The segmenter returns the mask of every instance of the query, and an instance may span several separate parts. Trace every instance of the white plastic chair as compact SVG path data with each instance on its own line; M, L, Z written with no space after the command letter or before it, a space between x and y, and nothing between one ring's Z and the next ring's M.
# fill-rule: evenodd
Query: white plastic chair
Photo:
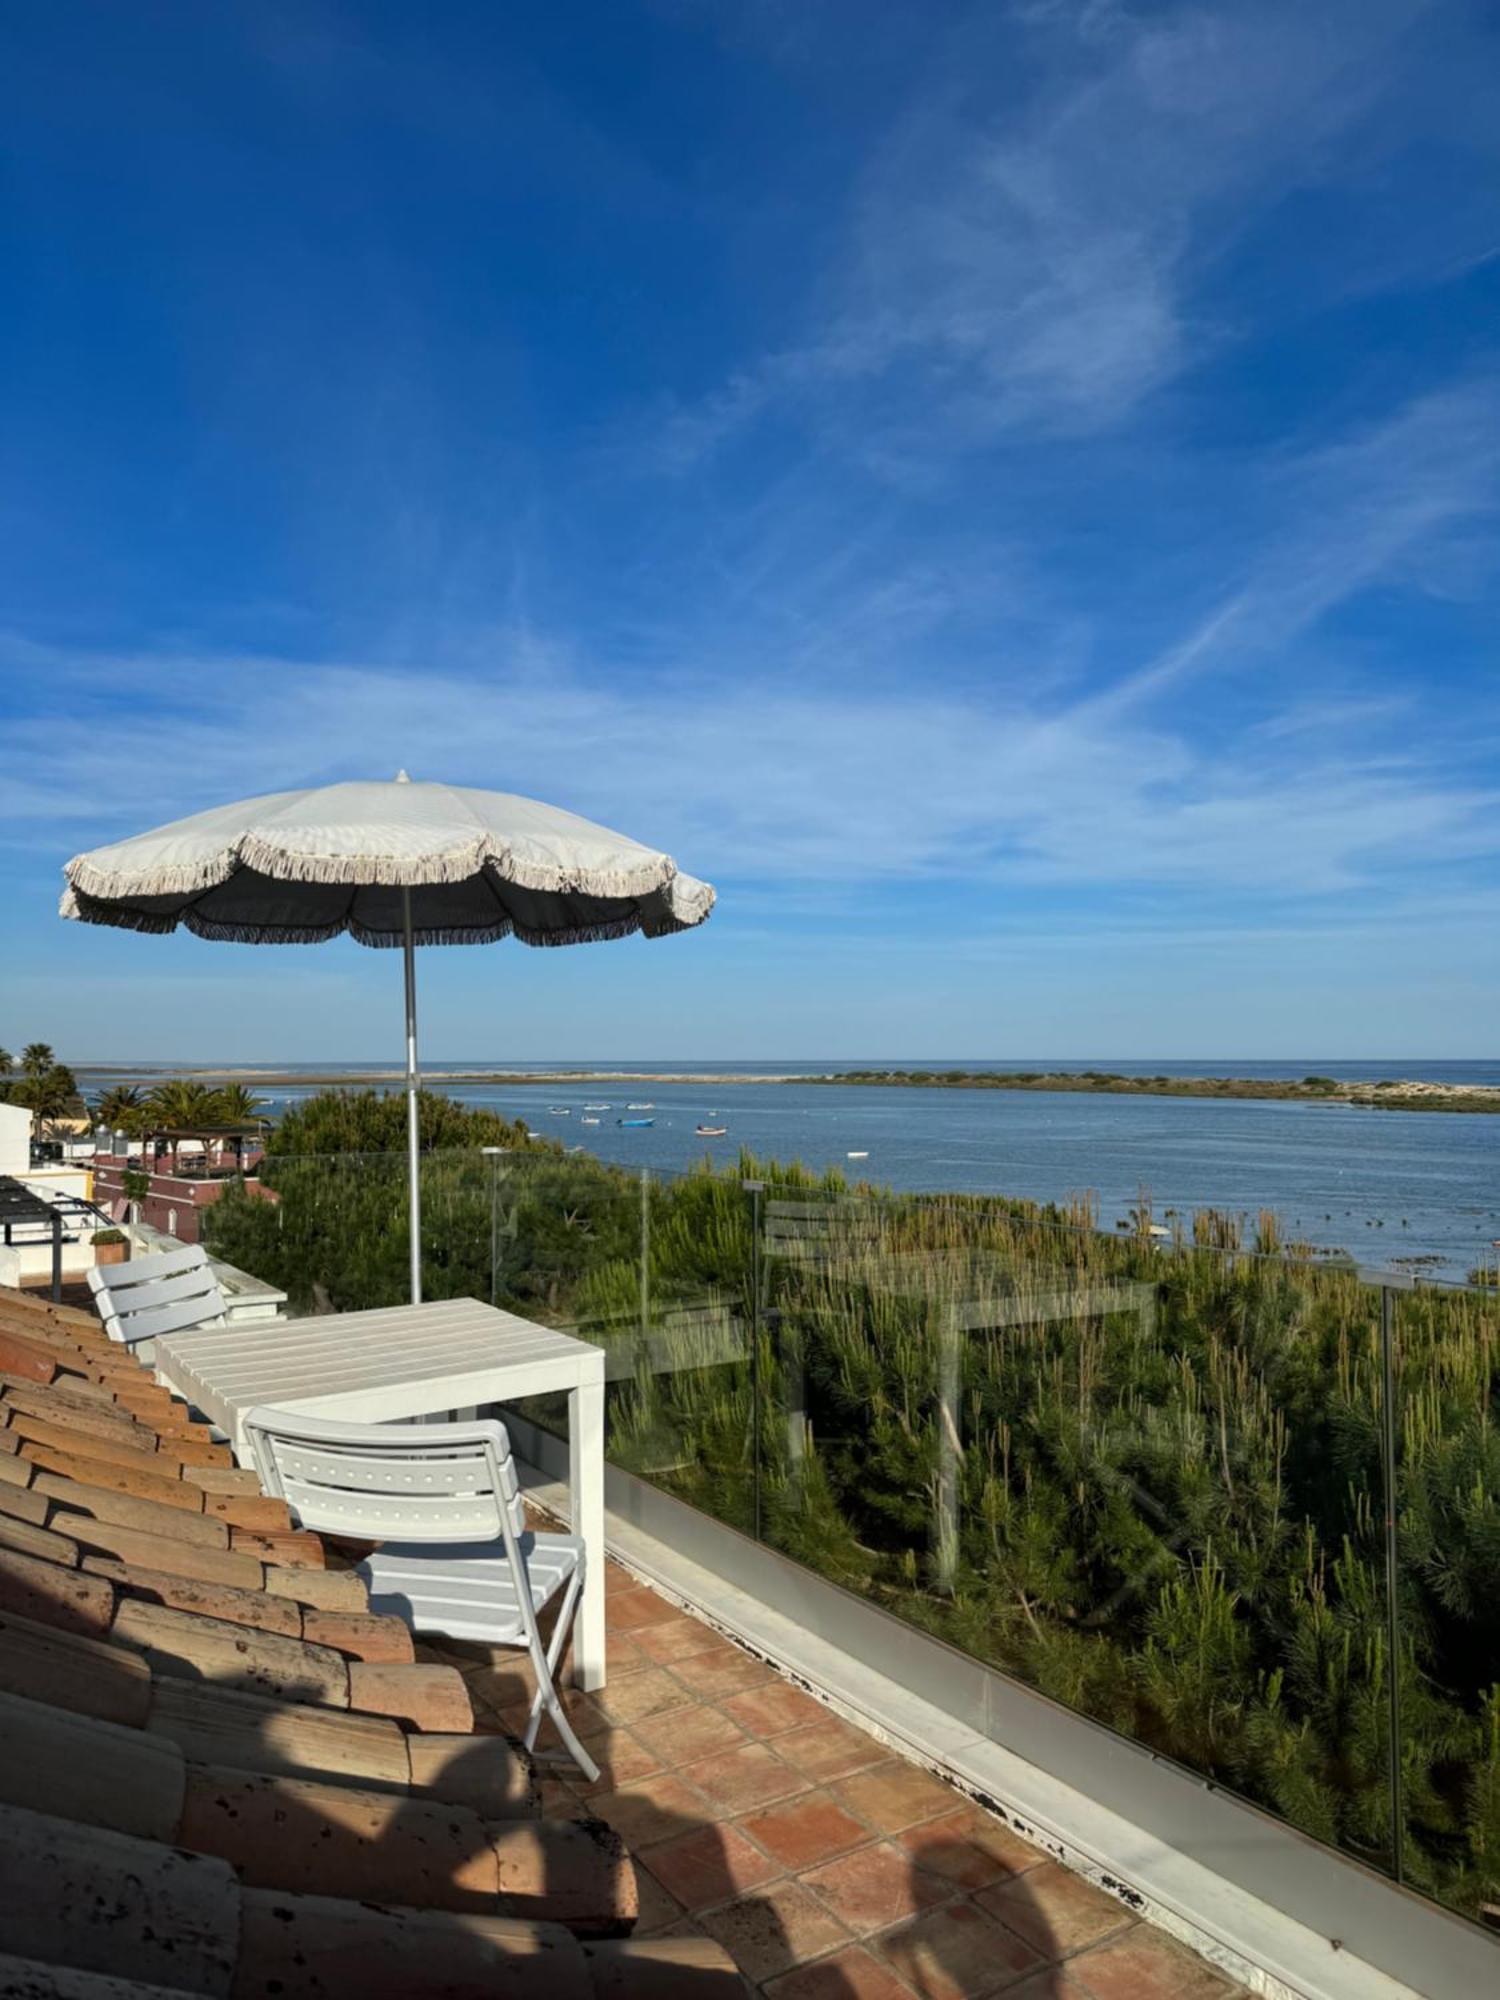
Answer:
M184 1245L180 1249L134 1257L121 1264L92 1267L87 1274L96 1309L110 1339L128 1346L142 1361L150 1362L154 1337L221 1321L227 1304L213 1273L206 1250L200 1245Z
M366 1425L307 1418L263 1405L246 1413L243 1430L265 1493L285 1500L300 1527L384 1545L356 1567L367 1586L371 1610L400 1617L415 1631L528 1650L537 1682L523 1740L533 1750L544 1711L550 1715L574 1761L591 1782L599 1772L568 1721L554 1681L586 1575L586 1548L581 1537L528 1531L508 1435L499 1421ZM562 1591L551 1647L543 1649L537 1615Z

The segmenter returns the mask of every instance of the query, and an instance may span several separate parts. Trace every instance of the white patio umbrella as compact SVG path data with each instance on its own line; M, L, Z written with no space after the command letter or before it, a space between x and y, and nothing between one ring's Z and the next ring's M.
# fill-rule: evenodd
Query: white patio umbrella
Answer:
M518 795L408 780L404 771L392 782L353 782L266 795L200 813L70 860L59 913L68 918L149 932L169 933L179 925L206 939L256 943L316 943L348 931L360 944L404 949L412 1299L421 1301L415 946L485 942L512 936L532 945L564 945L641 933L652 938L695 926L707 919L716 898L710 885L679 873L672 858L563 810Z

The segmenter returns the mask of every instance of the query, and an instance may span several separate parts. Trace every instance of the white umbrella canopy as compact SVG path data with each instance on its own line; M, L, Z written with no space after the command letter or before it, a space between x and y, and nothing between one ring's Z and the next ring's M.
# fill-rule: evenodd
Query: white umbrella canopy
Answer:
M518 795L433 783L412 783L403 772L392 782L353 782L266 795L206 811L76 857L67 864L60 913L66 918L162 934L182 926L211 941L314 944L347 932L363 945L404 948L406 964L408 1132L410 1160L413 1300L420 1300L420 1212L417 1167L417 1087L414 947L421 944L483 943L511 936L531 945L560 945L641 934L653 938L696 926L707 918L716 898L710 885L680 873L671 857L560 809Z

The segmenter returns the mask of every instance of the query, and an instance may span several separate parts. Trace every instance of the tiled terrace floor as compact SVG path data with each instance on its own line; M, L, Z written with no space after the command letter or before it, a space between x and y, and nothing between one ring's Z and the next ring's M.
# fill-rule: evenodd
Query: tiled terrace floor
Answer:
M906 1761L611 1562L608 1567L608 1686L598 1695L569 1694L572 1717L602 1772L597 1785L585 1785L571 1765L544 1781L545 1808L553 1815L597 1813L622 1832L635 1858L642 1905L637 1935L702 1930L723 1942L739 1964L749 1992L775 2000L974 2000L1002 1992L1010 2000L1228 2000L1240 1991L1207 1965L911 1762ZM519 1654L456 1646L432 1650L464 1671L482 1724L515 1732L523 1725L531 1687L529 1666Z

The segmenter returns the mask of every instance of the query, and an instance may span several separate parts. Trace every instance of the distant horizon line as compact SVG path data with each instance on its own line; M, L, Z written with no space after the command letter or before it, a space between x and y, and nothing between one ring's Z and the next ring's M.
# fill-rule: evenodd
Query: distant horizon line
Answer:
M1239 1054L1120 1055L894 1056L825 1055L553 1057L454 1057L424 1053L419 1066L422 1070L464 1067L494 1069L540 1067L563 1069L629 1064L665 1067L706 1064L822 1064L850 1067L936 1068L1006 1063L1071 1065L1122 1062L1136 1065L1153 1062L1190 1063L1400 1063L1405 1062L1500 1063L1500 1055L1407 1054ZM134 1066L250 1069L405 1070L400 1057L386 1054L369 1058L146 1056L68 1058L68 1066L77 1069L108 1069Z

